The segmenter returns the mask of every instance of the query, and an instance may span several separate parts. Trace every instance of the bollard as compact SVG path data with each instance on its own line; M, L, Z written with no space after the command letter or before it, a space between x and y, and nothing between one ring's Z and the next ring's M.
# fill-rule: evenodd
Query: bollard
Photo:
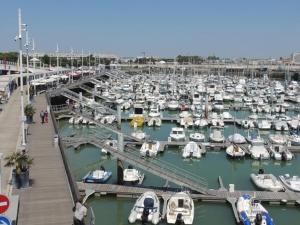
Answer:
M58 146L58 144L59 138L57 134L54 135L54 141L53 139L54 143L54 147L57 148Z

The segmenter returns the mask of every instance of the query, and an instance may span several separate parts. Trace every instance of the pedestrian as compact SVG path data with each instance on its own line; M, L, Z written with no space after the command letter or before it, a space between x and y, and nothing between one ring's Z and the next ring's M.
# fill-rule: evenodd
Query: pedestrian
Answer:
M77 201L75 204L74 209L74 215L73 219L74 225L84 225L84 218L87 214L87 208L85 204L81 201Z
M45 123L48 123L48 111L46 109L44 113L45 119Z
M43 111L41 109L40 116L42 125L44 122L44 116L45 116Z

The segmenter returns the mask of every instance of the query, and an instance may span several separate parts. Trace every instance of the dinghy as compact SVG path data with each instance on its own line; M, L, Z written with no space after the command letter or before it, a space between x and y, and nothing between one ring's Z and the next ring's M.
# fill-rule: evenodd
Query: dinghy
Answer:
M146 192L139 197L135 203L134 207L131 211L128 219L129 223L134 223L137 221L142 221L143 224L149 222L153 224L158 224L160 220L160 203L158 198L154 192Z
M205 139L205 135L201 133L191 133L189 136L190 140L192 141L199 142L203 142Z
M265 173L253 174L253 172L250 176L252 181L259 189L269 191L275 192L284 191L285 189L279 180L272 174L263 174Z
M298 176L291 176L288 174L286 174L282 176L279 176L279 178L284 185L289 189L296 192L300 192L300 177Z
M231 158L243 158L245 155L245 151L240 148L242 147L237 146L239 145L234 144L230 145L230 146L226 148L226 154Z
M259 201L251 198L252 197L248 195L244 195L238 199L237 204L237 208L241 222L245 225L274 225L273 220L270 216L267 210L263 207Z
M96 170L88 172L82 179L83 182L86 183L105 183L111 177L112 173L111 171L106 171L102 165L100 170Z
M193 158L191 157L197 158L201 158L201 154L202 152L200 147L194 142L192 141L187 144L186 145L183 150L182 157L185 158Z
M194 214L194 203L192 199L187 193L183 192L180 192L175 194L168 200L167 207L167 216L166 214L168 224L193 224Z

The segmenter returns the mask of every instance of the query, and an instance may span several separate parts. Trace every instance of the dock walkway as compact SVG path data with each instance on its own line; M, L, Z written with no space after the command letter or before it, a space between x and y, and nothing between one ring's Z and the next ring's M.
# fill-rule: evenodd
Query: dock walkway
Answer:
M53 224L68 225L72 224L73 212L72 213L73 202L64 166L59 148L55 148L53 142L54 129L51 117L49 114L49 123L43 124L40 123L39 112L47 108L45 95L41 95L36 98L36 102L34 104L36 111L34 118L35 123L30 126L30 134L29 138L28 149L30 156L34 158L34 163L30 171L30 177L33 181L31 187L27 189L17 190L15 192L20 195L20 205L18 217L18 225L53 225Z

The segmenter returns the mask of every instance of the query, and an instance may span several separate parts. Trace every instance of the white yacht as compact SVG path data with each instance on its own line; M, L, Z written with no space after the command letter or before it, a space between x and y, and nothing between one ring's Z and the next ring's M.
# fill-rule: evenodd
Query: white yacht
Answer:
M173 127L170 133L171 140L178 141L185 141L186 139L186 137L184 129L179 127Z
M141 130L136 130L130 134L132 135L132 136L140 140L144 140L146 137L146 133Z
M158 141L146 141L148 142L144 142L142 146L141 145L140 153L142 156L155 157L157 154L159 150L160 144L160 142Z
M168 109L171 110L177 110L179 108L179 104L178 101L173 100L171 101L167 104Z
M187 193L183 192L180 192L175 194L168 200L167 207L167 213L166 215L168 224L193 224L194 214L194 203L191 197Z
M263 120L259 122L258 123L258 128L262 130L270 130L272 126L272 125L271 121L267 120Z
M150 222L150 223L154 224L158 224L161 218L160 217L160 204L159 200L157 196L154 192L146 192L139 197L135 203L134 207L131 211L128 219L129 223L134 223L137 221L142 221L142 223Z
M282 176L279 176L279 178L286 187L291 190L296 192L300 192L300 177L298 176L291 176L288 174L286 174Z
M160 117L161 115L159 110L158 107L152 107L151 109L150 107L149 117Z
M199 148L198 144L192 141L190 142L188 142L183 149L182 156L184 158L201 158L202 151L200 147Z

